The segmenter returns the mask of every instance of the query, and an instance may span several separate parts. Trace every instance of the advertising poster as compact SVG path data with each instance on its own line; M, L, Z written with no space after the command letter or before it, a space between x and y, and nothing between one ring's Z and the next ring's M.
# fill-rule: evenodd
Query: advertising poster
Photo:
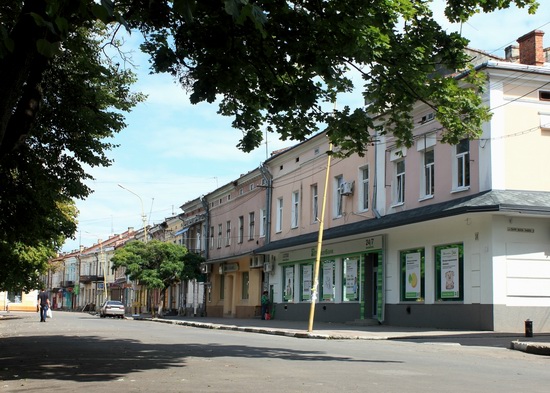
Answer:
M302 267L302 300L307 301L311 299L312 276L312 265L306 265Z
M291 266L285 268L285 279L284 296L284 300L287 301L292 301L293 299L294 277L294 268L295 267Z
M441 298L458 298L460 293L459 286L459 248L450 248L441 250Z
M358 271L357 267L358 265L357 260L346 260L346 282L345 295L347 300L353 301L358 299Z
M421 297L421 254L417 252L413 253L406 254L405 267L406 276L405 289L405 299L417 299Z
M334 282L333 277L334 265L334 261L324 261L323 264L323 301L329 301L333 300L333 296Z

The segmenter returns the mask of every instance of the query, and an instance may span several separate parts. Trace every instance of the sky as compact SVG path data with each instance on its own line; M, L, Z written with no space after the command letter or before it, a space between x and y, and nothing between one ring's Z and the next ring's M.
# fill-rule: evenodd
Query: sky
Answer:
M185 91L168 75L150 75L147 57L139 52L136 43L139 37L133 35L128 38L127 48L133 52L132 59L139 80L132 89L148 95L147 100L136 107L126 118L127 128L110 141L120 146L107 153L114 163L109 167L88 170L96 180L85 182L95 191L85 200L75 201L79 210L78 229L74 239L68 239L61 250L68 252L78 249L81 245L87 247L114 234L119 234L131 227L138 229L142 227L142 206L149 225L154 225L182 212L179 207L186 202L213 191L259 166L272 151L297 144L292 141L279 141L274 134L268 135L267 143L250 153L243 153L236 146L243 134L231 127L231 119L217 114L217 105L205 103L192 106ZM529 15L525 9L512 8L490 14L479 14L463 25L447 23L443 13L444 0L434 0L432 7L436 19L447 31L459 31L470 40L470 47L483 50L492 54L504 57L504 48L516 43L517 38L537 28L546 32L544 47L550 46L550 0L540 0L541 5L536 15ZM338 105L362 101L358 93L339 98Z

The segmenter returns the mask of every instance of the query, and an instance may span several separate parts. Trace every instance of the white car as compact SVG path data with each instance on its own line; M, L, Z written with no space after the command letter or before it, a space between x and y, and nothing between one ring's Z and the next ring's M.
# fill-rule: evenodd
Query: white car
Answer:
M123 303L119 301L109 300L104 302L99 311L100 318L103 318L109 316L115 317L124 318L125 312L125 307Z

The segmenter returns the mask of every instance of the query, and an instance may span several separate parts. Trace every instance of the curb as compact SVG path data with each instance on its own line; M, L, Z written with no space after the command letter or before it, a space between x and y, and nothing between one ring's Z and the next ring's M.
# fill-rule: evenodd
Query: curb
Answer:
M550 345L547 343L543 343L529 342L531 343L516 341L511 341L511 345L510 349L517 350L532 354L543 355L550 356Z
M234 325L219 324L202 322L171 320L157 318L132 316L126 318L128 319L149 321L191 327L218 330L226 330L253 333L275 335L305 339L338 340L384 340L403 339L403 337L379 336L359 336L351 334L350 335L314 333L273 328L242 327ZM550 343L540 342L523 342L516 340L510 343L509 349L513 350L522 351L530 354L550 356Z

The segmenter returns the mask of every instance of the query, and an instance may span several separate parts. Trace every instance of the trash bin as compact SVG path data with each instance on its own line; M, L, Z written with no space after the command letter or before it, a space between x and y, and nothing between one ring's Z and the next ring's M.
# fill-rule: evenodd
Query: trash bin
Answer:
M533 337L533 321L532 321L528 319L525 322L525 337Z

